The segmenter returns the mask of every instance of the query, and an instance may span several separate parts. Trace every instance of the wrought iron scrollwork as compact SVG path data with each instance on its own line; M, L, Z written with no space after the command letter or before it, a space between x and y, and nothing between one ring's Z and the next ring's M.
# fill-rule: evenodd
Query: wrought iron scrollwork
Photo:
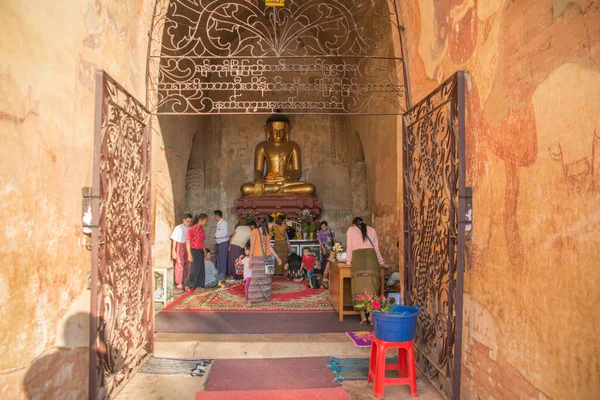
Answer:
M406 303L419 306L421 311L416 331L417 363L420 369L437 387L443 393L455 396L458 369L455 364L460 362L460 354L456 352L455 342L461 338L457 336L457 329L462 323L461 306L457 308L457 300L462 301L462 289L457 293L458 282L462 280L462 257L458 257L464 250L464 226L459 225L459 192L464 186L464 135L462 131L464 122L464 106L458 99L462 75L457 74L445 82L432 93L404 114L403 161L405 265Z
M119 386L126 382L132 372L152 351L153 306L150 230L150 138L148 122L150 114L144 107L106 74L101 74L101 122L97 149L99 165L95 168L99 173L98 185L99 201L97 255L97 277L93 287L96 305L91 313L96 316L98 335L95 346L97 350L96 399L110 398Z
M233 0L225 1L203 0L158 0L155 13L148 72L149 108L157 114L270 113L279 108L287 114L302 113L357 114L398 114L407 109L404 63L400 49L394 50L391 37L400 34L395 0L288 0L285 7L265 7L261 0Z

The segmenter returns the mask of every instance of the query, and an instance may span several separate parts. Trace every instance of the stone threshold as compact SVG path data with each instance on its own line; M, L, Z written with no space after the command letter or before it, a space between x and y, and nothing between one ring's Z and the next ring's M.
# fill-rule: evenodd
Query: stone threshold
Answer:
M154 344L154 357L161 358L196 359L284 358L295 357L358 357L369 358L370 348L357 348L345 333L289 334L200 334L178 333L156 333Z

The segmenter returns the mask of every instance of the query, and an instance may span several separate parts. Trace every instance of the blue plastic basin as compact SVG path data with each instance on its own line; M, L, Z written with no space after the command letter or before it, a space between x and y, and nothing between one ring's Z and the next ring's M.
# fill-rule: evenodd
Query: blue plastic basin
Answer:
M392 313L385 313L377 312L373 313L374 329L375 336L382 340L394 342L399 342L412 341L415 333L417 318L420 312L419 308L414 306L408 306L398 305L392 307Z

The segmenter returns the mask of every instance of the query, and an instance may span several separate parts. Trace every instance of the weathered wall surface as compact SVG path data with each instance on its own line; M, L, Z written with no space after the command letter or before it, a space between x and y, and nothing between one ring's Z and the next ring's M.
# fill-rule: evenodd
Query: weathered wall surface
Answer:
M157 267L172 265L170 236L174 227L180 223L184 213L188 212L185 199L186 174L194 136L200 128L198 126L199 118L192 116L160 116L153 120L156 129L153 129L153 180L154 200L156 205L153 214L154 219L153 224L154 234L152 251L153 265Z
M215 116L199 118L198 131L195 137L188 167L186 189L187 209L195 213L204 212L210 215L214 209L222 209L232 228L237 221L233 201L241 196L240 185L253 180L253 159L255 146L265 139L264 127L267 115L253 116ZM332 228L339 232L345 232L355 212L369 218L369 210L364 158L358 135L347 130L347 124L344 118L327 116L290 116L291 124L290 140L297 142L302 150L303 180L316 184L317 196L323 199L324 203L321 219L327 220ZM208 229L214 231L215 223L211 219ZM352 193L352 180L358 191ZM214 248L214 243L209 240L209 246Z
M600 256L600 179L597 156L600 147L600 4L596 1L452 1L414 0L401 3L403 24L406 28L410 83L415 103L458 69L469 72L467 95L467 185L473 187L474 221L473 240L468 246L464 312L465 318L462 388L464 398L565 398L592 399L600 393L599 341L600 313L596 305L600 300L598 260Z
M0 2L0 25L4 28L0 45L0 131L3 137L0 153L0 218L3 223L2 234L0 282L0 351L3 355L0 365L0 399L30 398L34 394L46 394L46 398L86 398L87 392L89 293L85 288L87 272L91 269L89 252L81 244L81 188L92 184L95 69L102 68L143 102L145 98L145 71L147 52L147 34L154 2L129 0L69 2L23 1L8 0Z
M395 116L356 116L347 118L349 131L359 135L364 148L371 215L370 222L377 231L382 255L387 264L393 265L395 270L398 263L398 250L397 243L399 239L397 203L397 181L398 161L396 145L399 127Z
M597 1L453 1L413 0L401 3L413 101L418 100L459 68L469 71L467 136L468 184L474 188L475 219L466 279L463 390L464 398L592 398L600 389L598 301L600 243L598 209L600 202L599 127L600 8ZM0 22L5 31L0 47L0 129L2 133L0 217L4 223L0 278L0 349L4 355L0 368L0 398L25 398L28 390L38 391L43 380L57 397L84 398L87 390L87 359L85 322L89 300L84 281L90 264L89 253L78 242L81 237L81 187L91 186L95 68L103 68L142 102L145 97L145 64L153 0L70 3L1 1ZM161 120L155 125L153 163L154 264L168 263L168 235L182 212L231 208L230 195L252 176L239 165L250 165L254 145L262 139L263 117L251 117L246 126L226 125L221 121ZM393 122L367 120L326 122L308 118L295 120L291 138L304 147L305 179L316 184L323 198L329 189L366 188L374 225L385 239L385 258L394 258L390 244L398 238L394 184L399 160L393 150L399 127ZM205 146L226 155L227 171L207 159L198 162L195 137L203 133ZM364 208L365 199L356 202L336 196L337 214L323 217L343 220ZM201 167L215 183L204 187L218 188L211 199L194 196ZM364 146L364 159L344 165L343 154L354 154L351 136L357 133ZM228 147L212 138L211 131L233 140L233 132L246 138ZM349 173L367 170L369 185ZM339 188L323 177L322 170L331 170ZM59 369L48 372L47 365L61 365ZM190 191L184 200L184 181ZM195 149L189 162L188 148Z

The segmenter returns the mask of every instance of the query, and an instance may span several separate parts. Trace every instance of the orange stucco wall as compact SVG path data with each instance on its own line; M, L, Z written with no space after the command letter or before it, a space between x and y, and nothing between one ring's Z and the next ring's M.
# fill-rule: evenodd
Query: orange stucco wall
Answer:
M421 98L459 68L469 73L467 96L467 183L474 190L474 230L467 256L462 394L466 398L592 398L600 391L598 290L600 249L600 159L600 8L597 1L408 0L400 2L413 102ZM81 188L92 184L92 169L95 67L104 69L142 102L146 96L145 71L153 0L86 1L76 5L64 2L6 0L0 3L0 25L5 28L0 46L0 129L4 143L0 148L0 217L3 221L0 280L0 349L5 356L0 364L0 398L25 398L29 390L39 390L39 379L44 379L57 396L68 394L81 399L87 391L86 315L90 305L84 279L90 266L89 253L81 243ZM397 206L395 138L399 136L399 124L362 121L352 131L361 135L369 179L369 196L374 224L385 238L386 257L394 257L400 217ZM153 134L153 202L155 243L159 243L175 223L184 195L175 193L184 185L188 157L178 145L191 145L192 128L176 146L166 143L158 123ZM153 259L167 261L159 245ZM46 365L62 365L51 371Z
M90 252L85 248L82 234L81 189L92 184L92 161L94 132L95 68L102 68L139 99L145 101L145 76L149 27L155 1L129 0L62 2L8 0L0 2L0 23L4 32L0 41L0 131L3 139L0 148L0 212L2 243L0 247L0 347L0 399L24 399L45 393L46 398L87 398L88 356L89 292L86 288L86 276L90 268Z
M474 223L472 240L468 245L464 313L465 318L463 364L462 397L469 399L482 398L595 398L600 392L599 333L600 269L600 175L598 156L600 149L600 6L597 1L485 1L414 0L400 3L405 34L412 99L416 102L457 70L467 71L467 185L473 188Z

